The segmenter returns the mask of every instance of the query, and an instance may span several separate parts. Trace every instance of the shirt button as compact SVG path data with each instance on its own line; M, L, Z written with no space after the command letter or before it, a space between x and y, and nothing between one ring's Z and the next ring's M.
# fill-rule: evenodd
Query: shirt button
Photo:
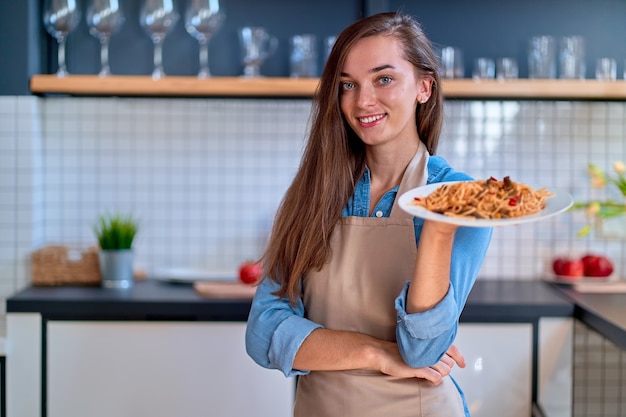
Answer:
M376 217L381 218L383 216L383 212L379 210L379 212L378 210L375 214Z

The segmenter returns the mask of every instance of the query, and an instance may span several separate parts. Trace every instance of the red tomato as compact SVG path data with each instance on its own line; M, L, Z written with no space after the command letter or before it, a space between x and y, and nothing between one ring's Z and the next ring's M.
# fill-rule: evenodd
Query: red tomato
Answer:
M553 263L553 270L556 275L578 279L577 278L583 277L585 270L582 260L578 259L560 258L556 258Z
M612 274L614 269L612 262L605 256L588 254L580 258L584 265L584 275L591 277L606 277Z
M262 276L263 270L261 263L250 261L246 261L240 265L239 270L239 280L244 283L249 284L253 284L257 283Z

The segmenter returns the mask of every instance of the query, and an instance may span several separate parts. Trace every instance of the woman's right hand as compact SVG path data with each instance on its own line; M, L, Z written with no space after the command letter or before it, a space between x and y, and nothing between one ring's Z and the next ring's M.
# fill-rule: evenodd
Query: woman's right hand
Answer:
M449 375L455 364L461 367L465 367L465 361L459 350L453 344L438 362L430 367L418 368L409 367L402 359L396 343L390 342L383 342L383 347L380 365L380 371L387 375L405 378L420 378L425 379L436 385L440 384L442 380L445 376Z

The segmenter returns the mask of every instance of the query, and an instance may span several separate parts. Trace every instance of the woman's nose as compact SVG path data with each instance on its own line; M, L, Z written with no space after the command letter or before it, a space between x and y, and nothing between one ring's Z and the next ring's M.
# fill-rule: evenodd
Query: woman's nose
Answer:
M359 88L358 101L358 105L361 107L368 107L376 102L376 97L374 89L372 86L362 86Z

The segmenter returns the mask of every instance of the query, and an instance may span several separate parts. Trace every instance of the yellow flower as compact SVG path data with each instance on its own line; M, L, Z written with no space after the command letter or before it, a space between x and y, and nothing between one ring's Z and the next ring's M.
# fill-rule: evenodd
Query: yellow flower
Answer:
M591 227L590 225L586 225L580 229L577 233L577 237L581 238L584 237L588 236L591 232Z
M603 188L606 184L606 179L605 175L601 169L594 164L590 163L588 166L588 174L591 180L591 185L596 188Z
M603 188L606 184L606 179L602 177L592 177L590 181L592 187L597 188Z
M601 208L600 204L598 202L594 202L589 204L585 211L585 213L588 217L592 217L599 213Z
M587 202L575 202L572 208L574 210L585 210L585 216L593 221L611 218L618 216L626 215L626 201L622 201L613 199L606 199ZM617 176L611 176L606 174L599 167L592 163L588 164L587 171L590 181L590 185L595 188L603 188L609 183L614 184L619 190L624 197L626 197L626 177L624 174L626 171L626 167L623 161L618 160L613 163L613 169ZM591 231L591 225L587 225L578 231L577 237L583 237L589 235Z

